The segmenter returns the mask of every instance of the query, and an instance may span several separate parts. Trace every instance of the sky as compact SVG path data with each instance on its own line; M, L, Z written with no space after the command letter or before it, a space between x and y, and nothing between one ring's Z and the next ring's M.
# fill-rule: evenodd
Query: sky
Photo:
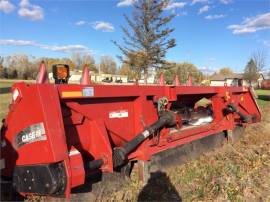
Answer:
M123 33L120 26L128 26L122 14L130 16L132 12L134 0L37 0L0 0L0 55L5 56L15 54L26 54L38 57L70 57L73 52L91 53L97 61L104 55L109 55L116 59L116 55L121 54L119 49L110 41L114 40L122 44ZM177 46L167 52L166 59L175 62L191 62L206 73L210 71L215 71L222 67L230 67L236 72L241 72L254 52L262 50L270 56L270 0L171 0L164 13L169 14L173 13L177 16L167 25L176 29L170 36L176 39Z

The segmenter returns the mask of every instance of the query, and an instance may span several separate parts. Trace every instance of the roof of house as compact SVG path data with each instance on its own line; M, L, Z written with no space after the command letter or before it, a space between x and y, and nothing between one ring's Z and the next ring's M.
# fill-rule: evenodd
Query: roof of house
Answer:
M226 75L216 74L211 77L210 80L221 81L223 81L227 79L241 79L243 78L243 74L236 73L232 73L234 74Z
M265 71L261 71L260 74L263 78L265 80L266 80L270 79L270 73L269 75L270 71L270 68L266 69Z

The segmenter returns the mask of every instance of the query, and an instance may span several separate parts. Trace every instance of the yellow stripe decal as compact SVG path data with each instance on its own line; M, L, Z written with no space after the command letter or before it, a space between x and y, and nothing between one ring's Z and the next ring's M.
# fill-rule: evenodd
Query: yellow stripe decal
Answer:
M62 92L62 97L82 97L82 92L80 91L66 91Z

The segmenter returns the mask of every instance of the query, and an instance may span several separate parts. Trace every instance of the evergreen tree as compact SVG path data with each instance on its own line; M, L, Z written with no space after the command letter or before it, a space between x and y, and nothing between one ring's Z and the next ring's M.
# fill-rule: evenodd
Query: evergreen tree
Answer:
M17 79L18 77L18 73L16 69L15 68L12 72L11 78L12 77L13 79Z
M3 68L3 77L2 78L8 79L9 78L8 69L7 68Z
M125 27L121 27L124 34L123 41L124 45L120 46L117 42L113 41L116 46L121 50L123 56L118 56L120 59L122 61L129 64L133 70L137 69L136 72L143 72L145 80L146 80L148 76L148 72L149 68L160 69L165 62L164 58L167 50L175 46L175 39L168 39L170 33L175 30L166 26L172 19L173 19L174 15L165 15L164 11L168 5L169 0L163 0L159 1L155 0L137 0L134 4L134 9L131 20L126 14L124 16L130 28ZM144 61L143 64L137 60Z
M255 63L253 59L250 59L245 68L243 78L248 81L249 81L250 85L252 82L253 81L257 81L257 80L259 77L259 72L258 68Z

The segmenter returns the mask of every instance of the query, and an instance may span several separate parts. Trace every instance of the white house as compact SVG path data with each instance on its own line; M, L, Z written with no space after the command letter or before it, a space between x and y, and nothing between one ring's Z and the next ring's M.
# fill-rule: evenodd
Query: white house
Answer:
M239 74L235 73L234 74L226 75L226 76L218 74L212 76L210 80L210 86L225 86L223 85L232 86L248 86L250 85L249 82L243 79L243 74ZM261 84L264 79L263 75L261 74L260 73L258 80L254 82L251 83L251 85L255 88L260 88L261 86Z
M223 85L232 86L239 86L244 85L246 84L242 78L243 77L242 74L233 74L225 76L220 74L215 74L217 75L213 75L210 80L210 86L225 86Z
M128 82L128 79L126 75L122 75L106 74L99 74L92 72L90 72L91 78L92 81L96 83L100 83L104 81L105 80L109 81L114 82L121 80L123 84ZM76 70L74 71L70 71L70 74L69 83L80 83L81 78L82 74L82 71L80 70ZM53 77L53 73L51 71L48 75L51 82L52 81L53 82L54 81Z

